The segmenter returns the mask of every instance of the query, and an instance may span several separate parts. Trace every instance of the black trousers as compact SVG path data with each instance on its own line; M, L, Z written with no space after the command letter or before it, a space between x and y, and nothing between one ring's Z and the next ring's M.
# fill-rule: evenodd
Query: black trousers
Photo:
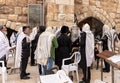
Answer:
M5 54L4 56L0 58L0 61L4 61L5 68L6 66L7 68L7 63L6 56ZM3 65L1 64L0 64L1 67Z
M110 71L110 64L108 63L104 60L105 68L106 71Z
M82 80L86 83L90 83L91 75L90 67L84 67L82 68L83 74L83 79Z
M28 58L22 58L21 61L20 69L21 73L20 72L20 77L24 77L26 73L27 64L28 62Z
M35 54L34 53L35 51L32 47L31 50L31 65L35 64L35 59L34 58Z

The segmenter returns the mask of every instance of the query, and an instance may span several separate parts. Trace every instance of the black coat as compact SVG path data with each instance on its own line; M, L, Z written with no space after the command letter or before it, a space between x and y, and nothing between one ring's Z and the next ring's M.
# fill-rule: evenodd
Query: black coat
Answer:
M87 67L86 58L86 50L85 52L86 44L86 33L84 32L81 33L80 46L80 50L81 56L81 60L79 64L80 67L82 68L86 68Z
M62 65L62 61L65 57L66 58L70 57L71 47L71 41L70 37L67 36L67 34L63 34L63 33L57 38L58 42L58 47L55 52L55 64L59 66L60 70ZM67 63L69 63L68 61Z
M22 58L27 59L28 59L28 58L30 55L30 42L27 42L26 37L22 40Z

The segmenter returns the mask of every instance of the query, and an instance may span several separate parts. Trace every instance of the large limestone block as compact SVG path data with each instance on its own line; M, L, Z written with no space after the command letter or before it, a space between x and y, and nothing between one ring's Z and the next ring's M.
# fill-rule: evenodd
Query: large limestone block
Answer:
M36 4L36 0L28 0L28 4Z
M66 5L65 7L65 11L63 11L67 14L73 14L74 12L74 6L72 5Z
M58 21L66 21L66 14L58 14Z
M67 14L66 17L66 21L69 22L74 22L74 14Z
M7 19L0 19L0 25L6 25L7 21Z
M20 7L15 7L15 14L22 14L22 8Z
M27 15L28 13L28 8L27 7L23 7L22 10L22 14L23 14Z
M0 8L0 13L3 14L13 14L14 12L14 7L9 6L11 7L7 6L3 6L1 7Z
M20 6L24 6L24 7L28 5L28 0L17 0L17 5Z
M55 13L59 11L58 8L60 7L56 4L49 3L48 5L47 3L47 12L51 13Z
M89 5L89 0L82 0L82 4L85 5Z
M70 5L70 0L56 0L56 4L59 4Z
M59 27L63 25L63 22L55 21L47 21L46 24L46 26L54 26Z
M8 17L8 15L6 14L0 14L0 18L3 19L7 19Z
M54 13L53 15L53 13L49 13L49 15L48 13L46 17L47 19L48 20L53 20Z
M16 0L6 0L6 5L9 6L16 6L17 4ZM22 1L23 0L21 0L21 1Z
M11 15L8 15L8 20L15 22L17 21L18 17L18 15L13 14L9 14Z
M27 20L27 16L19 16L18 19L19 22L25 22L26 24Z
M0 0L0 5L4 5L6 0Z

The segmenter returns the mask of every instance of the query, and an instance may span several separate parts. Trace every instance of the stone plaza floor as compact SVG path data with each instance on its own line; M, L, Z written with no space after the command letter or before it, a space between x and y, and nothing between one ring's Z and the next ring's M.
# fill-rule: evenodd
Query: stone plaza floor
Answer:
M30 73L30 79L28 80L21 80L20 77L19 70L16 70L16 72L12 72L10 75L10 70L8 70L7 78L7 82L5 83L37 83L39 79L38 68L37 66L30 66L30 65L28 62L27 71L28 72ZM100 66L98 70L96 70L95 66L95 64L91 70L91 83L95 83L93 82L97 79L100 80L101 78ZM111 72L109 73L104 73L104 81L108 83L112 83L111 80ZM10 57L8 61L8 66L13 67L14 62L13 59L14 61L13 57ZM81 81L82 78L82 74L81 70L79 70L79 75ZM73 77L73 82L76 83L77 83L76 80L76 76ZM0 83L2 82L1 77L0 75Z

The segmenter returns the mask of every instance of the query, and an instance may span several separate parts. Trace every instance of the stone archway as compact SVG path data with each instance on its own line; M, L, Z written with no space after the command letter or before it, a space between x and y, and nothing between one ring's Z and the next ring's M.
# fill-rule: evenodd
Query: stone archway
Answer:
M102 28L104 24L102 21L96 18L91 16L92 17L88 17L78 23L78 25L81 29L82 27L85 23L88 23L90 25L91 29L93 32L96 38L97 37L99 36L100 38L102 35Z

